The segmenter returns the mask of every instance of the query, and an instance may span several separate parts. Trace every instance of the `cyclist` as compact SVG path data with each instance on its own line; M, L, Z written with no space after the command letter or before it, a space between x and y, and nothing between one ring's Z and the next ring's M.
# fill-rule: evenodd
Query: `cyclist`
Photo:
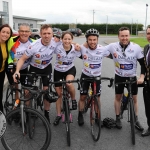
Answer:
M140 63L141 67L141 73L139 81L143 81L144 77L144 72L143 67L144 69L144 63L143 52L139 45L138 45L134 43L130 42L130 33L129 28L125 27L121 27L118 32L118 34L119 42L109 44L107 47L107 51L108 49L112 55L115 65L115 83L120 82L124 82L131 77L135 80L136 80L136 73L137 65L137 61ZM114 106L115 104L116 122L116 126L119 130L120 129L122 128L122 124L120 118L120 108L121 100L124 88L124 85L122 84L115 86L115 99ZM132 86L132 92L134 101L135 113L136 115L135 122L136 120L135 127L141 131L143 130L143 128L138 120L138 109L137 94L138 90L137 83L134 83Z
M31 34L30 28L29 24L25 23L21 23L23 24L20 24L18 32L19 34L19 36L13 37L10 39L8 43L11 48L10 53L10 55L8 61L8 66L13 65L13 68L16 68L16 65L19 59L21 58L25 51L28 47L34 40L29 37ZM26 60L22 67L20 71L20 74L26 74L28 71L28 67L30 63L30 59ZM24 85L25 85L25 78L26 78L25 76L21 76L20 79L21 84ZM14 72L10 72L9 79L12 84L13 82L13 80L12 76ZM18 95L16 92L16 99L18 99Z
M95 29L90 29L86 31L85 35L87 43L87 47L83 46L82 44L81 49L81 50L83 62L83 66L82 71L81 78L96 77L100 77L101 75L102 60L104 56L108 56L110 54L108 50L107 52L104 46L103 48L100 44L99 46L98 42L99 32ZM90 83L86 81L83 85L83 89L84 90L80 91L80 97L78 105L79 106L78 121L79 126L83 125L84 124L84 120L82 112L84 108L85 99L88 92L89 86ZM100 104L100 100L101 86L100 87L101 82L99 81L97 81L97 87L96 92L98 96L98 100Z
M3 111L3 106L2 102L3 94L3 87L4 85L5 73L9 74L7 72L7 61L9 54L8 56L9 50L9 48L7 44L9 39L10 39L12 35L12 31L11 27L7 24L3 24L5 25L0 26L0 111L4 112Z
M60 81L63 77L67 80L74 80L76 73L76 69L73 63L73 62L77 56L78 58L81 54L81 52L80 51L76 51L74 46L72 43L73 37L72 33L68 32L64 32L62 35L62 44L60 44L57 48L55 52L56 54L56 59L54 67L54 81ZM57 117L56 118L54 121L54 125L58 125L61 118L61 113L62 95L62 84L55 84L55 89L59 96L59 98L56 102ZM75 110L77 109L77 103L75 99L75 89L73 84L71 83L69 84L67 84L68 90L70 94L72 101L72 109Z
M19 74L18 75L20 78L20 74L19 72L22 67L24 63L27 59L31 58L30 63L30 67L29 72L36 72L37 74L50 75L51 75L52 70L51 65L51 59L52 61L54 51L58 43L55 42L53 38L53 32L51 26L44 24L41 28L40 30L41 38L31 44L20 59L19 60L17 64L16 71L13 76L15 83L16 81L15 74ZM50 104L45 98L44 101L44 114L48 121L50 122L49 114ZM43 76L42 79L43 84L43 88L44 90L48 89L48 86L49 82L48 78Z
M54 36L54 40L57 42L61 42L60 41L61 36L62 36L60 32L56 32L55 34L54 32L53 38Z

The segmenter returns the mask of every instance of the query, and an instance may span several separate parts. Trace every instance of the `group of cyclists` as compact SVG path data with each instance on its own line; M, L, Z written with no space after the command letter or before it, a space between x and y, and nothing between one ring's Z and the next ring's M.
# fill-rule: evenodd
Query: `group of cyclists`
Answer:
M144 58L143 52L139 45L134 43L130 42L130 30L126 27L121 27L118 32L119 42L113 43L106 46L102 46L98 44L99 32L95 29L92 28L86 31L85 35L86 39L85 43L82 45L73 42L73 35L69 32L65 32L61 34L63 35L57 34L53 36L53 32L52 27L46 24L42 25L40 30L41 38L35 41L30 38L30 25L24 23L19 26L19 36L8 39L7 45L8 47L8 65L13 63L16 67L15 73L13 74L13 78L14 82L17 82L16 75L20 77L21 84L26 85L26 80L24 76L21 76L22 73L33 72L38 74L51 75L52 73L52 67L54 68L54 81L59 81L62 77L68 80L73 80L76 75L76 68L74 64L74 61L77 57L83 60L83 64L81 78L96 77L100 77L101 73L102 63L103 57L108 57L113 59L115 66L115 83L119 82L123 82L131 77L138 82L132 85L132 91L134 102L135 111L136 117L135 127L141 131L144 130L140 123L138 119L138 105L137 96L138 88L137 83L139 84L143 83L145 75L145 71ZM116 127L121 130L122 124L120 118L120 110L121 100L124 88L124 85L115 85L115 99L114 106L115 104L116 122ZM85 98L88 92L90 82L86 82L82 85L84 85L81 92L80 90L80 97L78 103L78 123L81 127L84 123L83 113L84 103ZM56 103L56 109L57 115L54 121L53 125L58 125L61 118L62 93L62 89L61 84L55 84L55 89L59 97ZM72 101L72 109L75 110L77 109L77 102L75 96L75 89L73 84L69 83L67 85ZM44 115L50 123L49 113L50 107L50 103L46 99L44 96ZM42 76L43 88L44 90L48 89L49 82L47 76ZM98 100L100 104L101 85L101 81L97 81L97 90ZM141 74L139 79L137 80L136 76L137 64L137 60L141 67ZM51 61L55 53L56 59L54 65L52 66ZM9 77L10 84L12 82L12 75L10 72ZM30 84L30 78L28 82Z

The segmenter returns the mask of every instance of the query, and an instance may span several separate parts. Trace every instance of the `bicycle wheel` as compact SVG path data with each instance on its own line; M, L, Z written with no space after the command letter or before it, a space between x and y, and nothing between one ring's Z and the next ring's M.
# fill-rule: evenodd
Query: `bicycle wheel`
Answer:
M2 143L6 150L17 150L15 149L24 150L22 149L27 150L46 150L48 147L50 143L51 139L51 132L49 124L45 117L36 110L34 110L30 108L24 108L24 112L26 115L24 124L25 126L25 133L22 132L21 118L20 109L16 109L7 114L6 118L7 122L7 129L2 139L1 138ZM19 114L20 116L20 120L17 121L19 122L14 121L14 116L16 115ZM32 114L30 120L30 121L28 120L29 118L27 114ZM33 125L34 125L34 134L31 135L31 131L33 131ZM36 119L32 118L32 115L37 116L37 118ZM30 130L29 127L31 127L32 129ZM34 121L34 124L33 123Z
M100 137L101 129L101 112L100 105L99 105L97 96L94 96L92 102L90 112L90 117L91 131L92 136L94 141L98 141Z
M130 118L131 132L132 144L135 145L135 120L134 109L133 100L131 97L130 101L130 105L129 103L130 107Z
M67 136L67 143L69 147L71 144L70 130L70 110L67 108L69 108L67 99L64 99L64 103L65 109L64 107L65 111L65 121Z
M16 88L11 87L11 85L9 85L6 92L6 99L4 103L4 107L5 111L6 114L13 109L15 102L15 96L16 92L19 92L20 95L21 91L18 89L14 89Z

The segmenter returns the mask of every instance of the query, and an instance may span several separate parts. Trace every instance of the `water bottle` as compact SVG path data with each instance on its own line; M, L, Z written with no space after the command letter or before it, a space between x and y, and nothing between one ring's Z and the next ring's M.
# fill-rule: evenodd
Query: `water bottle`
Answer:
M88 92L89 96L93 95L92 94L92 89L90 85Z

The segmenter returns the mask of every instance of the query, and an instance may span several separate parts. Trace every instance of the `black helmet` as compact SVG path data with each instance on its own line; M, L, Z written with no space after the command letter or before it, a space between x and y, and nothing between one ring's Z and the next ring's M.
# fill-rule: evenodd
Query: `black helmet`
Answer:
M59 97L58 96L57 92L51 91L52 92L47 91L44 97L49 103L56 102Z
M108 128L110 129L114 127L116 127L116 123L114 119L112 118L108 118L108 117L103 120L103 125Z
M99 37L99 33L98 30L97 30L93 28L92 28L88 30L87 30L85 34L86 39L87 38L91 35L95 35L95 36Z
M57 32L52 35L58 38L61 38L62 35L61 32L57 31Z

